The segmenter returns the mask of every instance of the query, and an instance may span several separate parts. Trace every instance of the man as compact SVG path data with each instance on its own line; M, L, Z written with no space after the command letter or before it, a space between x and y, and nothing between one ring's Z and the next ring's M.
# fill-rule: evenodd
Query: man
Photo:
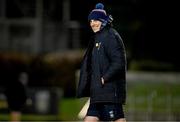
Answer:
M10 114L10 121L13 122L17 122L21 121L21 113L24 106L25 108L26 98L27 100L26 90L24 85L21 80L22 80L22 77L19 79L22 72L25 71L25 67L26 67L23 63L22 65L17 62L17 61L10 58L4 58L0 59L0 67L1 67L0 71L1 75L0 80L1 84L0 85L1 86L3 90L2 90L4 94L6 97L8 107Z
M90 97L90 104L85 118L84 119L85 122L108 121L126 122L124 115L123 108L123 104L125 104L126 94L126 80L125 76L126 72L126 58L124 45L120 36L116 30L112 28L111 24L113 19L107 15L104 9L104 5L102 3L98 3L95 8L91 12L88 17L89 22L93 32L94 32L94 35L88 46L88 48L83 59L80 74L80 78L78 86L77 97Z

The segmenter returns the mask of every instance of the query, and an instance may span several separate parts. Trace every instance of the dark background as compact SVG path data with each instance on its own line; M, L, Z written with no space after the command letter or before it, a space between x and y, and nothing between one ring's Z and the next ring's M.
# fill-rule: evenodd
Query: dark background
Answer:
M53 86L62 87L65 91L65 96L75 96L76 79L75 72L80 68L81 60L89 40L92 33L87 18L92 9L94 9L96 3L101 2L104 4L106 12L112 15L114 19L113 23L114 27L120 34L124 42L127 51L128 67L128 71L145 71L178 72L180 71L179 60L180 62L180 57L178 54L179 29L178 12L178 4L173 1L164 0L94 0L16 0L0 0L0 65L5 67L1 71L6 75L1 75L1 83L12 74L17 74L16 71L20 73L24 71L19 71L20 67L13 68L16 66L24 67L29 77L28 85L34 87L34 86L39 87Z
M97 1L104 3L106 12L110 14L114 17L114 27L118 30L122 37L127 48L129 60L139 60L143 59L152 60L173 64L172 70L179 71L179 61L180 59L178 55L178 40L179 42L178 31L178 8L177 4L173 1L151 0L116 0L118 1L112 0L94 0L88 1L80 0L78 1L72 1L71 6L72 14L71 18L80 21L85 27L83 28L88 28L87 17L89 13L94 7ZM89 34L86 35L89 36Z

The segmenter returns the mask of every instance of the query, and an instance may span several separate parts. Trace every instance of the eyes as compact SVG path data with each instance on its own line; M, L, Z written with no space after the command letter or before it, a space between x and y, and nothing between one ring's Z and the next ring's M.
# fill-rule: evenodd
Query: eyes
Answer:
M90 25L101 25L101 21L97 20L90 20Z
M90 23L98 23L98 20L90 20Z

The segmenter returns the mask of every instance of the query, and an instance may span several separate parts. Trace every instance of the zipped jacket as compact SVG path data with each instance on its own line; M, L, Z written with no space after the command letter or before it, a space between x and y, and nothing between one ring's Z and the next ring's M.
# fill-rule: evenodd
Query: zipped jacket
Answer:
M91 103L103 102L120 103L124 104L125 103L126 95L126 59L125 48L123 42L123 41L120 36L116 30L110 27L108 27L96 33L94 37L94 42L92 48L89 46L87 50L83 60L82 65L80 72L80 78L79 80L77 96L80 97L90 97ZM101 79L102 78L103 78L105 82L106 83L102 84ZM88 59L90 55L88 55L91 54L91 58L89 62ZM91 70L87 70L89 65ZM90 63L91 65L88 64Z

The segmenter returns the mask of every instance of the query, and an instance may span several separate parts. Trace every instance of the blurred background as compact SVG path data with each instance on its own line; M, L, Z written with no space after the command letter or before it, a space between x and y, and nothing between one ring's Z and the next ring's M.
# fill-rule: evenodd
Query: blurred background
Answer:
M81 61L91 35L91 31L87 19L88 14L94 7L97 2L102 2L105 6L106 12L112 15L114 19L113 26L120 34L124 42L126 48L128 65L127 76L127 103L125 107L125 113L128 121L180 121L180 72L180 56L178 56L178 44L179 39L177 31L179 22L177 18L179 16L177 4L172 1L140 0L50 0L0 0L0 120L9 120L9 111L5 96L3 93L3 84L8 82L9 85L13 84L13 81L18 79L22 82L26 89L28 98L26 102L26 105L22 111L22 120L32 120L47 121L51 120L68 121L73 121L82 120L77 116L87 99L78 99L75 97L76 93L76 89Z

